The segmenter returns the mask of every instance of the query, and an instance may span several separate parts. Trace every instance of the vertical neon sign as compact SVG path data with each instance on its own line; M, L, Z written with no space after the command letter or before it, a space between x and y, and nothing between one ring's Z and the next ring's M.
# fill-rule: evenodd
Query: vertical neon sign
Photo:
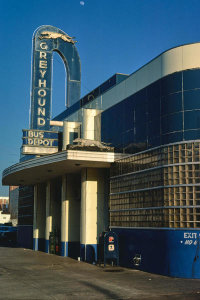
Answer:
M52 63L53 51L55 51L61 56L67 72L67 108L80 99L81 75L80 59L75 45L75 41L60 29L49 25L45 25L38 28L34 34L33 39L33 51L32 74L31 108L31 118L30 127L31 129L50 130L51 109L52 87Z

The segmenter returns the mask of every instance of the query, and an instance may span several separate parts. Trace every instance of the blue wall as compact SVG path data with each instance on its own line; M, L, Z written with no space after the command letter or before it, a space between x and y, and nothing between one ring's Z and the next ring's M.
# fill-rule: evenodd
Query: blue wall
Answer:
M200 278L200 250L199 246L200 230L176 229L119 229L111 228L118 234L119 240L119 245L120 265L145 271L174 277L195 278ZM133 259L136 254L141 254L141 262L140 266L136 267L133 262Z
M24 225L26 226L21 225L19 226L18 227L18 234L17 241L19 246L22 247L26 248L33 249L33 226L31 225Z
M166 144L185 140L200 139L200 69L194 69L175 73L165 77L159 80L122 101L102 113L102 141L110 143L121 150L123 149L131 153Z

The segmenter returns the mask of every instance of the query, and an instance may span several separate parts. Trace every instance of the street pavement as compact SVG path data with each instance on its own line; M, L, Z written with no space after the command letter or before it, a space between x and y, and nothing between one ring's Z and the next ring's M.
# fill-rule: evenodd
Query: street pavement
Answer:
M106 266L106 268L93 265L66 258L37 251L37 252L28 249L0 246L0 299L69 299L144 299L148 300L169 299L180 299L185 300L196 299L200 299L200 280L194 279L188 279L172 278L119 267Z

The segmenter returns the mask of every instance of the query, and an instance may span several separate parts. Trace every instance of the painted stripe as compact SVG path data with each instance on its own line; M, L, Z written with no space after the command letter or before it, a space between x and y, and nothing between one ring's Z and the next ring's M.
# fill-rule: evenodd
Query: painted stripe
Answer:
M64 257L68 257L68 242L61 242L61 251L60 255Z
M33 238L33 250L38 251L38 238Z

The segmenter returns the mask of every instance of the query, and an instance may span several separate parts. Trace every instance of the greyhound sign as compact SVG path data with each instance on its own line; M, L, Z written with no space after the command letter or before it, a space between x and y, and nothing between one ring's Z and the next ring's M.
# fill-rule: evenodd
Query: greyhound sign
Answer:
M52 91L52 61L53 51L55 51L61 56L67 72L67 87L66 89L67 93L66 97L67 101L66 106L68 107L72 105L80 99L80 78L81 74L80 67L80 59L76 48L74 39L61 30L55 27L48 25L38 27L33 36L33 50L32 73L31 107L30 129L45 130L50 130L51 111Z

